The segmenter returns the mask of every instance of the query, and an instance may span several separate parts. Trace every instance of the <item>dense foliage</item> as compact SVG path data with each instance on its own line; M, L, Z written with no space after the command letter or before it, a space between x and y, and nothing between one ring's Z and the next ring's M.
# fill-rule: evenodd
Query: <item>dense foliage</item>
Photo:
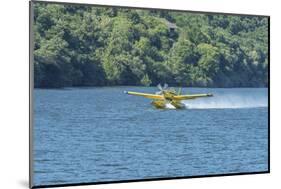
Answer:
M166 83L177 86L218 87L262 87L268 85L268 19L264 17L197 14L193 13L157 10L142 10L119 8L110 8L75 5L62 5L39 3L35 3L34 14L34 81L35 87L41 87L94 86L117 85L155 85L159 83Z

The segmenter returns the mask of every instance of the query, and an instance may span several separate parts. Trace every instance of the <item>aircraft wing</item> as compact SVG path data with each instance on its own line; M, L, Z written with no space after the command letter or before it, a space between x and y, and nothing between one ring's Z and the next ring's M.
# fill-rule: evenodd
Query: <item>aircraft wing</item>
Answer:
M175 100L186 100L198 98L203 97L211 97L214 95L210 94L193 94L189 95L177 95L172 98Z
M133 95L140 96L151 99L155 99L162 100L164 99L162 95L153 94L145 93L134 92L128 91L124 91L125 94Z

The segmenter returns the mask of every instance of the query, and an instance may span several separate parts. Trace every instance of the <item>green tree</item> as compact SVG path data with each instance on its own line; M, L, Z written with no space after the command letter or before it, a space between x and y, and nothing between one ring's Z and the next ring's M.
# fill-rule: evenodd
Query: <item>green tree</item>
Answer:
M221 87L260 87L268 85L268 22L267 17L249 16L236 16L192 13L156 10L138 10L122 8L96 7L95 6L51 4L40 2L34 2L35 6L34 13L34 87L98 86L111 85L155 85L159 83L167 83L171 85L192 86L200 87L204 86Z

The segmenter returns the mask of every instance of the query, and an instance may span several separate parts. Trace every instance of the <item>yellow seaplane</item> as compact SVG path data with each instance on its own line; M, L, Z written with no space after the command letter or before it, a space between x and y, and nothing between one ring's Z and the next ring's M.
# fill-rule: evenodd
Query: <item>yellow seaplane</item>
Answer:
M182 109L186 108L185 104L180 101L185 100L189 100L204 97L211 97L214 95L209 93L207 94L191 94L181 95L181 89L179 89L177 93L174 88L168 88L168 84L164 84L163 88L159 83L157 86L160 91L159 91L154 94L146 93L134 92L128 91L124 91L124 93L130 95L141 96L152 100L151 104L158 109L162 109L166 108L168 104L170 104L177 109Z

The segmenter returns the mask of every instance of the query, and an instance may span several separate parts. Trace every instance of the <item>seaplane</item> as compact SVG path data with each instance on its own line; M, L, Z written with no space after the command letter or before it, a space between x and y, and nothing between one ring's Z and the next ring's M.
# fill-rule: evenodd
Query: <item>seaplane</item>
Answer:
M158 91L154 94L137 92L129 91L124 91L125 94L139 96L147 98L152 100L151 104L156 108L159 109L166 109L169 104L173 106L176 109L185 109L186 107L184 103L181 102L184 100L189 100L204 97L211 97L214 95L210 93L206 94L189 94L181 95L181 89L180 87L177 93L174 88L170 88L169 89L168 84L164 84L163 88L160 83L157 86L160 91Z

